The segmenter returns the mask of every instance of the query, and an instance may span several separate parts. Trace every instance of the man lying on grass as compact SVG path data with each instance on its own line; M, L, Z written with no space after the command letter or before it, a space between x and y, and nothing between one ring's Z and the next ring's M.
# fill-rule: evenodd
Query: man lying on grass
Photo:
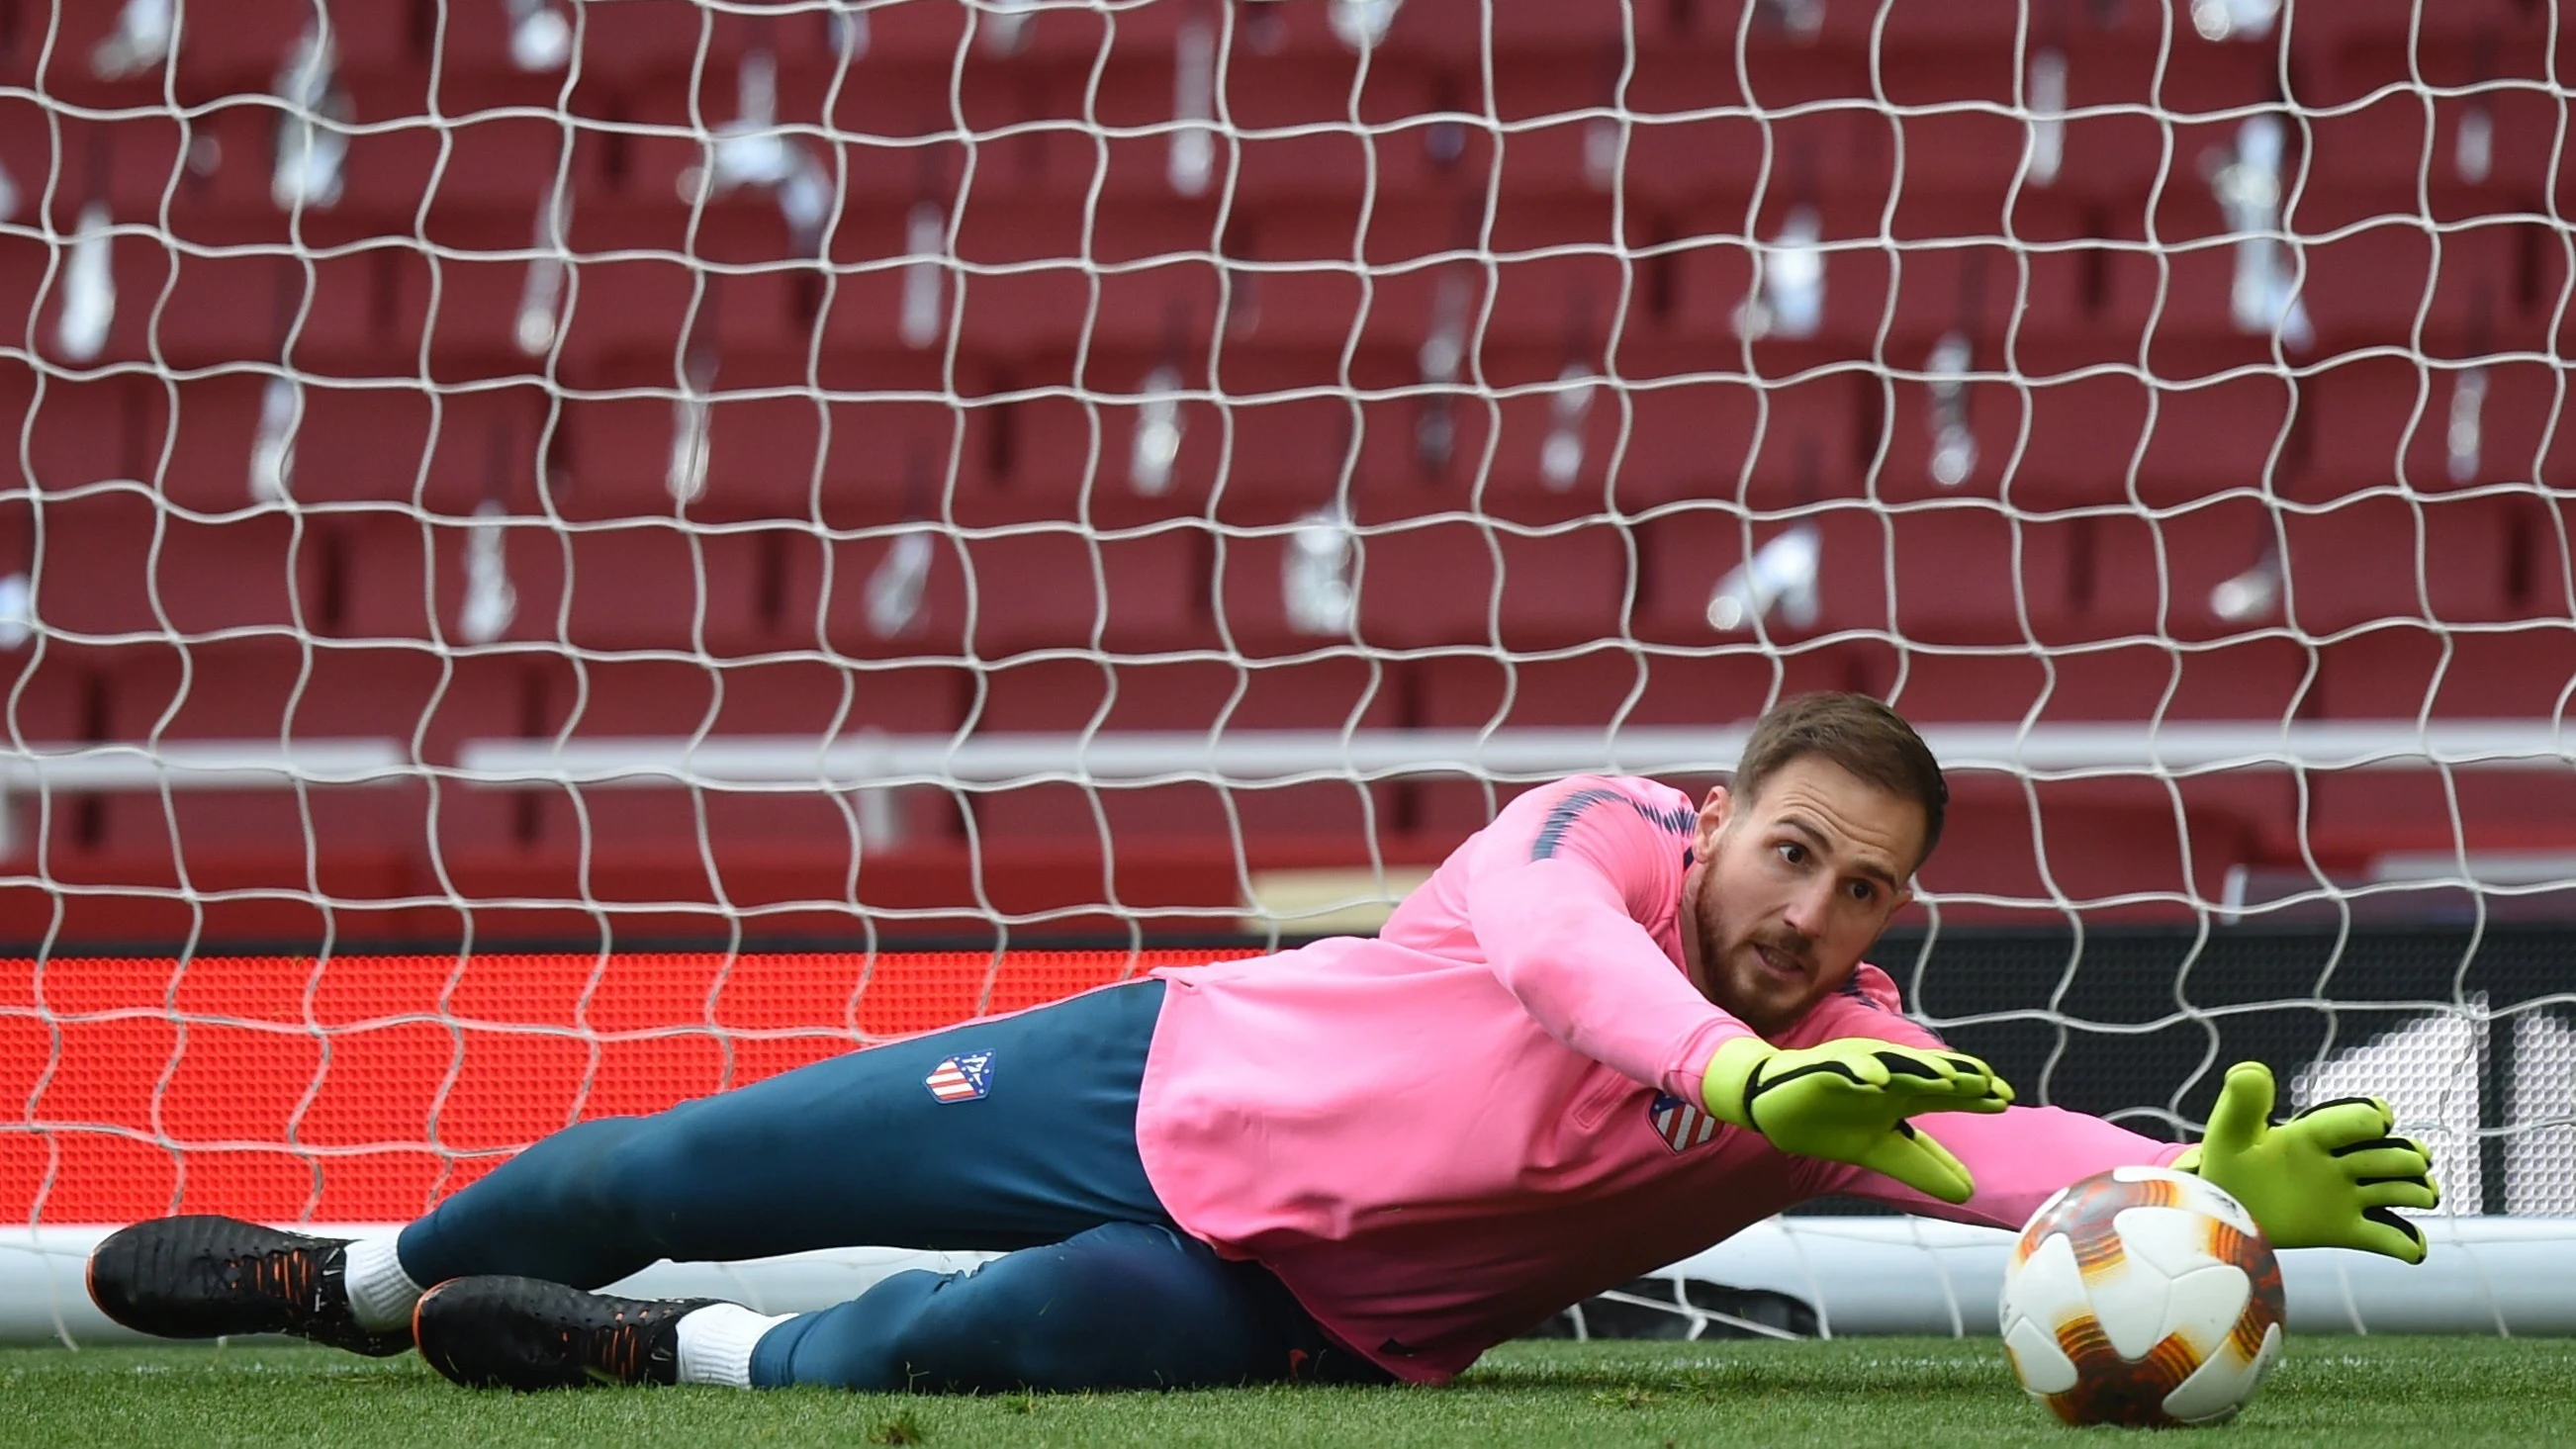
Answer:
M546 1138L389 1238L341 1243L210 1216L146 1221L103 1241L90 1263L91 1295L120 1324L174 1337L283 1331L371 1355L417 1347L440 1373L471 1386L687 1383L964 1391L1141 1388L1284 1381L1437 1383L1569 1304L1695 1253L1798 1201L1846 1193L1952 1219L2016 1228L2057 1187L2116 1165L2174 1163L2241 1197L2277 1246L2342 1245L2419 1262L2425 1241L2393 1208L2436 1205L2424 1148L2393 1136L2383 1103L2347 1103L2271 1127L2271 1075L2253 1063L2230 1071L2209 1141L2186 1150L2066 1110L2020 1108L1996 1074L1903 1016L1890 978L1862 962L1941 834L1947 787L1930 752L1904 720L1861 695L1791 699L1757 724L1732 781L1701 804L1647 779L1578 777L1526 794L1457 850L1372 939L1334 939L1264 958L1187 968L824 1061L649 1117L587 1121ZM591 1291L659 1260L730 1260L854 1245L1003 1252L971 1273L899 1272L837 1308L776 1318L727 1302L628 1300ZM1909 1120L1938 1111L1940 1141Z

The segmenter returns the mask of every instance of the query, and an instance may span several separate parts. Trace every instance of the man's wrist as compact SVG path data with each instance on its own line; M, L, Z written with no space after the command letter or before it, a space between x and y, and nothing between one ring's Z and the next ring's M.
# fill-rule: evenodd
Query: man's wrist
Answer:
M1755 1035L1742 1035L1727 1040L1713 1053L1702 1081L1701 1093L1704 1105L1717 1119L1739 1127L1753 1127L1746 1101L1749 1086L1762 1061L1777 1053L1775 1048Z

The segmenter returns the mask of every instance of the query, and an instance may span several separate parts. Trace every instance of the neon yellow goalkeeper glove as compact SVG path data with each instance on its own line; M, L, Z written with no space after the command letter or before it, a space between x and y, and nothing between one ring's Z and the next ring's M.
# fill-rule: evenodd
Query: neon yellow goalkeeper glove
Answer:
M1757 1131L1783 1152L1865 1166L1945 1202L1964 1203L1975 1191L1970 1173L1954 1155L1905 1120L1916 1113L1946 1110L1998 1113L2012 1103L2012 1089L1983 1062L1959 1053L1917 1048L1871 1038L1842 1038L1808 1049L1783 1050L1750 1036L1733 1039L1717 1050L1703 1079L1702 1096L1710 1112L1722 1121Z
M2203 1141L2174 1162L2176 1169L2195 1172L2240 1200L2276 1247L2339 1246L2379 1253L2414 1265L2426 1256L2426 1241L2415 1225L2392 1210L2398 1207L2434 1208L2440 1201L2423 1144L2391 1135L2393 1114L2385 1101L2351 1097L2309 1108L2281 1125L2270 1124L2276 1086L2267 1066L2243 1061L2229 1069Z

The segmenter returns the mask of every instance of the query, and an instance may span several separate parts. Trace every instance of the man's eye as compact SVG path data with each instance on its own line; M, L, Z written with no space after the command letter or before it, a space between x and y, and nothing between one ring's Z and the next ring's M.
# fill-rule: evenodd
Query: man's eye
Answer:
M1871 883L1864 881L1855 881L1850 888L1852 898L1858 902L1866 902L1875 898L1875 888Z
M1783 843L1779 848L1782 859L1791 864L1802 864L1806 858L1806 850L1802 845L1795 843Z

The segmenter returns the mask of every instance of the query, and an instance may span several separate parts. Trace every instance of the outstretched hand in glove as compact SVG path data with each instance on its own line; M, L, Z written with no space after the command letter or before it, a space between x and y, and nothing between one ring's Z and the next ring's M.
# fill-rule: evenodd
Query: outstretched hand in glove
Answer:
M1948 1203L1965 1203L1975 1190L1969 1172L1955 1156L1906 1120L1917 1114L1938 1111L2003 1112L2012 1102L2012 1089L1982 1061L1964 1054L1913 1047L1871 1038L1841 1038L1811 1048L1783 1050L1749 1035L1729 1041L1716 1052L1703 1079L1702 1096L1710 1112L1722 1121L1759 1132L1783 1152L1861 1165Z
M2440 1201L2424 1145L2392 1134L2394 1117L2386 1101L2351 1097L2314 1106L2277 1125L2270 1122L2276 1086L2267 1066L2245 1061L2229 1069L2203 1141L2172 1164L2222 1187L2246 1206L2275 1247L2340 1246L2375 1252L2412 1264L2424 1260L2427 1243L2417 1226L2393 1210L2400 1207L2430 1209Z

